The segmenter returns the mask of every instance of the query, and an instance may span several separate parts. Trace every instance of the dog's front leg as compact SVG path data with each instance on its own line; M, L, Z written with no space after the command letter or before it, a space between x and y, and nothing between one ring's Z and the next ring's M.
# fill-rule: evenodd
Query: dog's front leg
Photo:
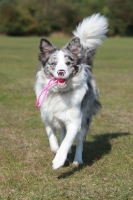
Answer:
M49 141L51 151L55 153L56 153L59 148L57 139L55 133L54 129L52 128L48 125L45 126Z
M52 163L53 163L53 169L57 169L64 165L65 161L67 157L68 152L70 148L71 147L74 140L78 132L80 127L79 123L72 123L74 124L69 124L67 127L67 132L65 137L61 144L61 145Z

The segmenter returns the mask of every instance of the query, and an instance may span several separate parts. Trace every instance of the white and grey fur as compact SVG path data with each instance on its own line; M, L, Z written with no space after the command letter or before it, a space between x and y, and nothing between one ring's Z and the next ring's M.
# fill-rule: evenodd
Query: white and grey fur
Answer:
M51 151L56 154L54 159L52 163L53 169L57 169L64 165L67 158L67 155L72 145L75 138L77 142L75 157L73 163L77 165L83 163L82 157L83 145L83 141L87 133L90 124L92 120L92 116L97 113L101 106L100 102L98 100L98 92L97 92L95 80L92 74L93 57L96 51L96 48L101 44L102 40L105 36L107 29L108 24L106 18L99 14L95 14L85 19L80 23L74 32L74 36L72 40L60 50L45 39L41 39L40 44L40 50L39 54L40 66L39 70L36 76L35 90L37 98L42 89L46 86L49 81L51 77L62 78L66 80L65 85L58 83L50 88L47 96L40 108L41 117L45 125L46 130L49 140ZM56 136L56 129L60 134L60 147L59 145ZM58 73L61 71L64 73Z

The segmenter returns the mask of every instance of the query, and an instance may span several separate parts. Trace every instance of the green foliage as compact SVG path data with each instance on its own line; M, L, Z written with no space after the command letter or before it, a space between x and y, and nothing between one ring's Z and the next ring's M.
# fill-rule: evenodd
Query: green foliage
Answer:
M0 32L9 35L48 35L54 31L61 31L66 33L70 33L75 27L83 18L88 16L94 13L99 12L107 17L109 21L109 30L108 35L112 36L117 35L126 36L133 36L133 5L132 0L125 0L127 1L119 0L81 0L83 1L77 0L67 0L69 1L62 0L26 0L0 0Z
M124 36L128 35L129 36L133 36L133 4L132 0L125 0L127 1L119 0L107 0L107 5L110 10L109 14L110 28L109 34L112 35L119 35Z

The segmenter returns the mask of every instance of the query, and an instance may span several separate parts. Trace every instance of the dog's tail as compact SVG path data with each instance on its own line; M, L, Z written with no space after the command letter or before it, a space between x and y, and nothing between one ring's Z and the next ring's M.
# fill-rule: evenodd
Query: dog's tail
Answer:
M96 49L102 42L102 38L103 40L106 36L105 35L108 30L107 27L108 27L108 23L107 19L103 16L101 16L98 12L97 14L93 14L92 16L86 18L77 26L75 31L73 31L73 33L75 37L79 37L81 42L83 46L88 48L91 49Z

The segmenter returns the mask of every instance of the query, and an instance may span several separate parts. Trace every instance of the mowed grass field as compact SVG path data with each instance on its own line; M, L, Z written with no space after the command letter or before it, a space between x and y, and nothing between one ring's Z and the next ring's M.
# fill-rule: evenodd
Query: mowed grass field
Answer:
M129 200L133 199L133 38L110 38L106 39L101 47L99 47L94 61L94 67L93 71L100 93L100 98L102 105L102 109L100 113L93 118L93 123L85 141L83 155L84 164L78 167L73 166L72 161L74 156L75 144L73 147L72 155L70 155L70 163L58 170L53 170L51 163L54 155L50 150L48 141L43 124L40 118L39 110L35 108L35 102L34 85L35 75L38 68L38 48L40 38L36 37L22 38L0 37L0 200L111 200ZM60 47L68 42L70 38L48 38L56 45Z

